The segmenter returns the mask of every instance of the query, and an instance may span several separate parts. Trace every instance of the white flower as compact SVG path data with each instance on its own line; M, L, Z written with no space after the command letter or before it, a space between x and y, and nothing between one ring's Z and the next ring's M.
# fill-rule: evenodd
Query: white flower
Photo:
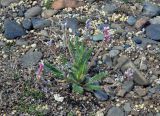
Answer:
M59 94L54 94L54 99L59 102L63 102L64 98L65 97L61 97Z

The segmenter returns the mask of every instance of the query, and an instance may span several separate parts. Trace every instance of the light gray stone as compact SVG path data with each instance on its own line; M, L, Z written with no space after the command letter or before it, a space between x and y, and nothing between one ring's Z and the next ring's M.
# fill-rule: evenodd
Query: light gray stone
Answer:
M23 56L21 60L21 62L23 66L23 67L27 68L28 67L34 66L34 65L38 64L38 63L40 60L42 56L42 53L37 51L33 51L32 49L30 50L24 55Z
M114 107L110 108L107 114L107 116L124 116L125 115L123 110L117 107Z
M29 9L25 12L25 17L28 18L34 17L40 15L42 10L42 8L38 6L34 6L36 7L33 7Z

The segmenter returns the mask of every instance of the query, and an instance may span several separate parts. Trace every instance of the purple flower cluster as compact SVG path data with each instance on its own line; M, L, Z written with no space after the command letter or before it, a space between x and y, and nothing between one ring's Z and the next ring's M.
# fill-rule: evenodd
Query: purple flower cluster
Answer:
M125 78L130 79L128 80L133 79L133 74L134 72L132 68L128 68L124 73Z
M91 19L88 19L86 22L86 27L87 29L91 29Z
M104 41L109 42L110 40L110 38L109 27L104 27L103 31L104 35Z

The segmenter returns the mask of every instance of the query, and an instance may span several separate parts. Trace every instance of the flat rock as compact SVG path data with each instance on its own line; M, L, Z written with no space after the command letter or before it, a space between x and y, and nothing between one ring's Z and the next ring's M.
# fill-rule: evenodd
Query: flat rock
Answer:
M121 108L115 107L111 107L113 108L110 108L107 114L107 116L125 116L124 112Z
M22 56L21 62L24 68L25 66L25 68L30 67L36 65L40 60L42 56L42 53L37 51L33 51L32 49L30 50L26 53L26 54Z
M33 7L29 9L25 12L25 17L27 18L31 18L37 16L41 14L42 8L38 6L34 6L36 7Z
M159 7L156 5L149 3L150 2L145 2L143 6L143 13L146 17L147 16L151 17L156 16L160 14L160 7Z
M17 0L1 0L0 2L2 6L6 7L10 5L12 3L17 2Z
M146 29L146 35L151 39L156 41L160 41L160 24L153 24L149 25Z
M38 18L33 18L31 19L32 23L34 29L43 29L43 28L51 26L51 21L46 19Z
M21 25L19 24L14 20L6 20L4 23L4 36L8 39L16 39L14 38L20 37L26 34L26 33Z
M123 73L129 68L133 69L134 73L133 74L133 79L135 83L139 85L144 85L142 86L147 85L150 83L148 81L141 73L129 59L128 57L123 55L123 57L122 55L119 59L118 57L118 63L115 68L115 70L118 68L120 68Z

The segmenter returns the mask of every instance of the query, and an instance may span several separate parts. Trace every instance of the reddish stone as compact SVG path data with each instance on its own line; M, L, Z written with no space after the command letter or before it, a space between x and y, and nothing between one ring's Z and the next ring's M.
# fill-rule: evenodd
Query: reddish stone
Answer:
M74 8L79 7L85 4L84 3L83 1L71 0L55 0L52 4L52 8L56 10L59 10L65 8Z
M135 25L136 28L139 29L143 28L144 25L148 23L149 19L148 17L143 17L138 20L137 21Z

